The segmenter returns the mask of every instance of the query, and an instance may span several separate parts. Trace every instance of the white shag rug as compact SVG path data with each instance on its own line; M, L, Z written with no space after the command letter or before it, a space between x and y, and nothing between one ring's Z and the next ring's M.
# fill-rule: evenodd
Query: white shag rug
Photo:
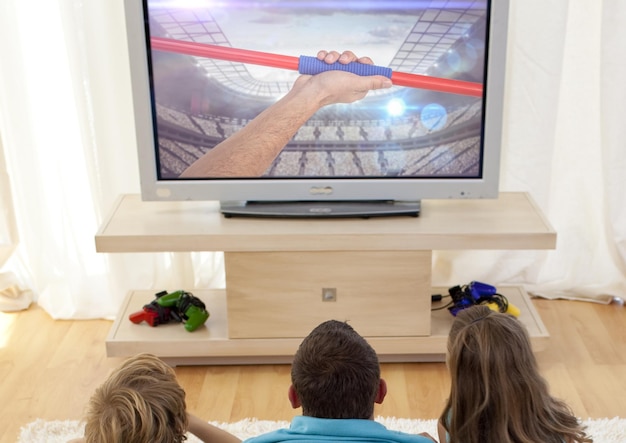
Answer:
M38 419L21 428L18 443L64 443L73 438L82 437L83 425L78 421L49 421ZM583 420L588 432L594 439L594 443L626 443L626 419L616 418L592 419ZM255 436L273 430L289 426L289 422L283 421L268 421L252 419L247 419L232 423L209 422L243 439ZM384 424L387 428L409 433L427 432L436 438L436 420L403 419L384 417L376 417L377 421ZM187 441L191 443L199 443L200 440L191 435Z

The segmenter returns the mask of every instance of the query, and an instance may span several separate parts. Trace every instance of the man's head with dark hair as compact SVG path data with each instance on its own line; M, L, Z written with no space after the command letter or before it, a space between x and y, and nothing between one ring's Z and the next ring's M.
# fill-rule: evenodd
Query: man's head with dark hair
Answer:
M318 418L345 419L373 419L374 403L381 403L386 393L386 384L380 377L380 368L378 358L373 348L351 326L344 322L330 320L319 325L303 340L293 360L291 373L292 383L289 393L289 397L294 408L302 406L303 415Z

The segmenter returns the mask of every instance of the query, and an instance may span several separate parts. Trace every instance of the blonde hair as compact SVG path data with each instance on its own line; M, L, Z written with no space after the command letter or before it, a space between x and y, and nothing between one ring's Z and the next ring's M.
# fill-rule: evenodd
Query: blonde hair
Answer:
M540 374L528 334L523 324L511 315L495 312L485 306L478 305L460 311L453 322L448 341L448 363L451 379L450 395L440 419L449 434L449 443L564 443L584 443L594 441L586 435L583 427L566 404L550 395L547 383Z
M95 392L89 400L85 421L85 442L90 443L110 443L114 442L127 443L178 443L186 440L185 434L188 424L184 391L177 381L173 369L152 354L140 354L123 362Z

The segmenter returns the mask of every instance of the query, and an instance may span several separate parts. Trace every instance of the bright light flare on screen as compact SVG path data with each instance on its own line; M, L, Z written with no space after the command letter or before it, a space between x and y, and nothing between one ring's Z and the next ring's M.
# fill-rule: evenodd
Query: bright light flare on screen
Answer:
M403 115L406 109L406 105L404 101L398 98L394 98L389 101L387 105L387 111L390 116L397 117Z

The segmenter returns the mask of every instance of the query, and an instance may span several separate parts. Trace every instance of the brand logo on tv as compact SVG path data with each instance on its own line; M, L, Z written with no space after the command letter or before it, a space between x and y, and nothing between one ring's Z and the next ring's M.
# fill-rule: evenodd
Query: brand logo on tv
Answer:
M323 187L311 187L309 191L311 195L329 195L333 193L333 188L330 186L327 186Z

